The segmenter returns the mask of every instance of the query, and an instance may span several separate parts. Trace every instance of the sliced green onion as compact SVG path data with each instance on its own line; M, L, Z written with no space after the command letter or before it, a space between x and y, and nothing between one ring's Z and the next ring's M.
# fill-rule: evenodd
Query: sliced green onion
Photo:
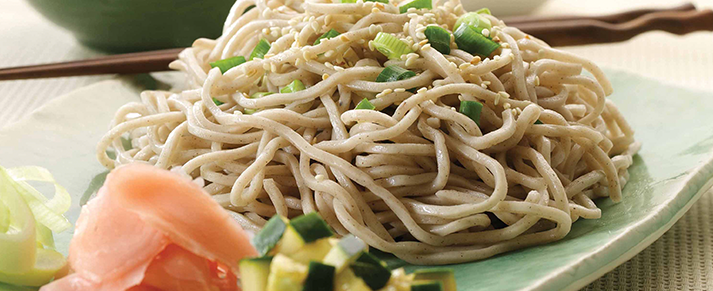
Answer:
M58 184L48 170L40 167L19 167L7 170L7 172L14 180L17 191L20 192L32 211L37 221L51 229L52 231L59 232L63 231L71 227L70 223L63 215L69 208L71 204L71 197L64 187ZM55 192L53 199L48 199L41 193L27 183L27 181L48 182L54 184Z
M219 106L225 103L213 97L212 99L215 104Z
M322 39L329 39L337 36L341 34L340 33L334 29L330 29L330 30L322 35L316 39L313 45L317 45L321 43Z
M259 98L273 94L275 93L273 92L257 92L253 94L249 97L254 99L256 98Z
M480 117L483 105L479 102L475 101L461 101L460 105L459 112L467 116L473 120L479 127L480 125Z
M535 121L534 124L543 124L545 123L541 122L539 119Z
M304 84L299 80L294 80L289 84L281 89L280 88L280 93L293 93L299 91L306 89L305 88Z
M259 111L258 109L244 109L244 114L250 115L255 113Z
M474 12L481 14L485 14L492 15L491 11L487 8L482 8Z
M405 13L407 12L409 8L422 9L426 8L428 9L432 9L432 1L430 0L414 0L401 6L399 8L400 13Z
M45 169L37 167L23 167L11 169L0 168L0 283L31 286L41 286L52 280L56 273L66 266L66 260L63 255L54 250L54 244L52 230L61 231L71 226L63 215L68 209L71 204L70 197L64 188L58 185L50 173ZM55 187L55 194L53 198L49 199L28 184L27 181L51 182Z
M253 60L255 58L264 58L264 55L270 50L271 46L269 42L265 39L260 39L260 40L249 56L249 60Z
M469 25L460 25L454 32L455 41L459 49L466 51L472 54L476 54L485 57L489 56L495 50L501 46L498 43L493 41L479 33L478 33Z
M355 109L364 110L374 110L375 108L375 107L368 99L364 98L363 100L359 102L355 108Z
M441 27L432 25L427 27L424 33L429 42L431 46L442 54L446 55L450 53L450 33L445 29Z
M416 73L412 71L404 69L395 65L391 65L393 66L388 66L382 70L382 72L376 77L376 82L391 82L395 81L404 80L416 76Z
M256 5L251 5L247 7L243 12L243 14L247 13L247 12L256 7Z
M241 64L246 62L246 59L242 56L237 56L229 58L210 63L211 68L219 67L222 74L226 72L231 68L235 67Z
M379 32L373 41L373 45L377 50L390 59L397 60L404 54L412 53L413 51L408 45L396 37L389 33Z
M484 29L490 30L492 27L491 22L486 18L481 15L481 13L475 12L469 12L459 17L454 26L455 28L459 28L462 24L466 24L472 26L477 33L481 34Z

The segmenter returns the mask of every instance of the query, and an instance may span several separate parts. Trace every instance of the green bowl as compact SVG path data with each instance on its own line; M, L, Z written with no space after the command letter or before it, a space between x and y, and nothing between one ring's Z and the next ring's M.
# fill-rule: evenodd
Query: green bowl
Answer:
M128 52L190 46L194 40L201 37L216 38L221 34L222 26L235 0L205 0L201 1L191 0L28 0L33 7L54 23L71 31L78 41L90 47L109 52Z

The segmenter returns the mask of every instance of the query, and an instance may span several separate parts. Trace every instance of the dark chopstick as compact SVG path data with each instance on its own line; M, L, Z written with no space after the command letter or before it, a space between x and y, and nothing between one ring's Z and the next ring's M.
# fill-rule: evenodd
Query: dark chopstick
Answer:
M551 16L540 17L534 16L519 16L505 17L501 18L507 25L514 26L523 23L537 23L561 21L586 20L596 20L615 24L630 21L643 15L657 12L672 11L687 11L696 10L696 7L691 3L687 3L682 5L670 8L640 9L632 10L619 13L595 16L577 16L573 15Z
M516 25L519 29L540 39L552 46L570 46L597 43L608 43L624 41L644 32L658 30L681 35L697 31L713 31L713 11L709 9L704 10L678 11L665 11L649 13L626 22L616 24L595 20L576 20L549 22L540 22L524 23Z
M658 30L679 34L684 34L696 31L713 31L713 10L696 10L692 3L680 6L666 9L642 9L602 16L564 16L544 18L521 17L505 19L506 23L543 40L553 46L565 46L624 41L644 32ZM133 74L154 72L168 70L168 64L177 58L182 48L164 50L106 56L94 59L60 63L0 69L0 80L9 80L107 74Z
M0 80L10 80L75 76L108 74L133 74L144 73L168 70L169 63L177 59L178 55L184 48L177 48L163 50L113 55L92 59L58 63L0 69Z

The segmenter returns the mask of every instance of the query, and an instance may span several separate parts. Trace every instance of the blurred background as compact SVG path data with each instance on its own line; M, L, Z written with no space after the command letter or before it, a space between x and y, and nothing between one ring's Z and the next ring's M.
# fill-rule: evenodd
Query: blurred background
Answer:
M188 46L197 37L218 37L229 6L234 0L213 0L210 5L203 1L112 0L108 1L66 0L1 0L0 5L0 67L6 67L85 59L106 54L105 50L124 51L181 46ZM713 196L705 195L674 227L656 242L631 260L589 285L584 290L713 290L713 210ZM708 90L713 82L713 32L700 32L679 36L658 32L649 32L622 43L564 47L563 49L592 60L601 66L625 70L677 85ZM670 0L610 0L588 1L565 0L462 0L466 8L472 10L488 6L496 16L515 15L591 15L606 14L638 8L664 8L691 2L699 8L713 8L713 0L686 1ZM0 82L0 108L15 108L12 112L3 111L0 115L0 127L27 115L30 111L51 99L78 88L114 76L91 76L33 80L7 81ZM166 18L167 10L175 17ZM111 34L102 33L107 30L116 31Z

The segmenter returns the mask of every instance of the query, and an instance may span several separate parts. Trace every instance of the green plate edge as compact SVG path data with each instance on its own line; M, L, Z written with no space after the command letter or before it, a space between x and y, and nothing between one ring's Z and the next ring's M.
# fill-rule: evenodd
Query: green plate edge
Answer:
M611 97L636 131L636 138L644 144L639 155L635 156L629 183L624 190L624 200L617 205L608 200L597 201L603 212L603 218L596 220L580 220L574 224L572 230L565 239L546 245L528 248L477 262L453 265L460 290L576 290L623 262L647 246L667 230L709 186L708 182L713 178L713 163L710 158L713 147L713 117L707 109L713 108L713 93L684 88L617 70L606 70L616 91ZM67 217L75 222L79 213L79 198L94 176L104 171L95 159L94 146L106 130L115 110L124 103L138 100L139 87L125 79L105 81L85 87L49 102L27 117L0 130L0 164L6 167L25 165L38 165L48 168L63 185L72 193L74 200ZM59 250L66 253L71 231L56 235ZM416 268L385 254L390 266L404 266L409 270Z

